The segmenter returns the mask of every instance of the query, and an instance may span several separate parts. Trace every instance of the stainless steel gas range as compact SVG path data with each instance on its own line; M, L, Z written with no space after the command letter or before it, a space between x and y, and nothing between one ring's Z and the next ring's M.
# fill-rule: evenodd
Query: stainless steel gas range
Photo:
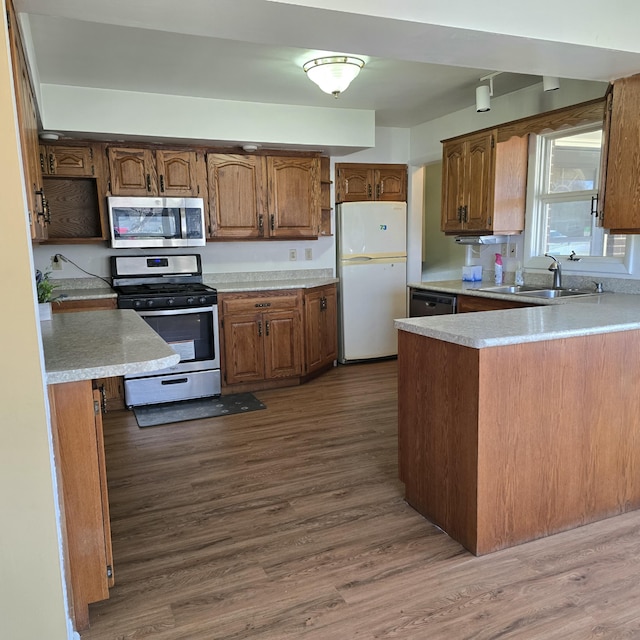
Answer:
M128 407L142 405L164 403L219 395L221 390L217 298L217 291L203 283L201 260L198 254L168 255L111 256L111 268L113 287L118 292L118 308L134 309L180 356L180 362L173 367L150 373L125 375L125 402Z

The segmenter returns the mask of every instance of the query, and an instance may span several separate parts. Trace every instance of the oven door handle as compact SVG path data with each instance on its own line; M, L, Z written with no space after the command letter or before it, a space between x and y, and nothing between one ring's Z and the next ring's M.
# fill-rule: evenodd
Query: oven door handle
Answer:
M214 309L217 309L217 305L213 305L208 307L188 308L176 308L157 310L135 310L141 317L150 316L159 316L178 315L193 314L207 312L213 312Z
M161 385L167 385L184 384L188 382L189 381L188 377L182 377L184 378L167 379L161 380Z

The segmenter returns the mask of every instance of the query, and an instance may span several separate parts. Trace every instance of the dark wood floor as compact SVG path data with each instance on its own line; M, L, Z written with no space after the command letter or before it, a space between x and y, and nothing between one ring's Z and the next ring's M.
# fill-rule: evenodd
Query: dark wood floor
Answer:
M480 558L474 557L406 505L396 473L396 362L340 367L302 387L256 393L268 408L247 414L141 429L130 412L116 412L105 417L105 430L116 579L109 601L90 605L91 629L82 634L82 640L194 640L275 639L336 640L385 638L447 640L504 638L569 640L640 638L640 512L632 513Z

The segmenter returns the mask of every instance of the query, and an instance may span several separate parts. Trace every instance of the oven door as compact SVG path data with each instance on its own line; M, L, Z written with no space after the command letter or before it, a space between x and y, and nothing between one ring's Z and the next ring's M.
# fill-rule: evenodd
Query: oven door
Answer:
M218 321L218 311L217 304L209 307L140 311L136 311L180 356L180 362L172 367L152 372L129 375L125 378L131 378L200 371L220 368Z

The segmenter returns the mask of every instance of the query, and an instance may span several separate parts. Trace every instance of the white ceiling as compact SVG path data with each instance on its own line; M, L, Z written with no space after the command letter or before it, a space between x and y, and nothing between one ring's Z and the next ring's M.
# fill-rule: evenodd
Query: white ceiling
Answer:
M540 74L598 81L607 80L640 71L640 53L495 33L300 6L291 3L265 0L30 0L15 0L17 11L29 14L30 58L41 83L124 90L244 101L375 110L377 126L409 127L473 105L479 78L494 71L504 72L494 79L494 95L503 95L541 81ZM362 56L367 64L352 85L337 101L306 79L301 67L306 60L325 52L348 53ZM395 0L399 7L411 0Z

